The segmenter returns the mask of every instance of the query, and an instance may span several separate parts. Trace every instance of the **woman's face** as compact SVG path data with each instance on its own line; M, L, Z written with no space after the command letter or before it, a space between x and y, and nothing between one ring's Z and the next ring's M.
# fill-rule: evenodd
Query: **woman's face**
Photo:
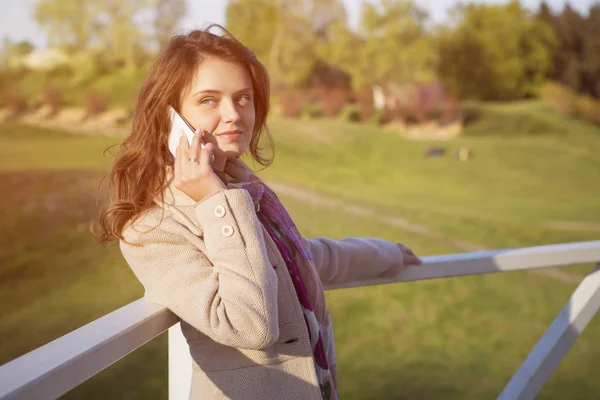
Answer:
M195 74L188 93L186 93L182 101L181 113L195 129L205 129L209 134L204 136L204 143L212 143L215 147L215 157L220 158L238 157L246 151L252 138L255 120L255 113L252 81L247 70L243 66L213 57L207 57L201 63Z

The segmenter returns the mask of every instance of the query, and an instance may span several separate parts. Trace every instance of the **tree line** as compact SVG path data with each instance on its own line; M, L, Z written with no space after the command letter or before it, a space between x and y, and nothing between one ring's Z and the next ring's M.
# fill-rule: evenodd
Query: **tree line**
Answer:
M600 2L591 6L586 14L581 14L567 3L561 10L553 10L543 1L537 10L528 10L516 0L500 5L461 3L452 8L445 23L434 24L426 10L413 0L384 0L363 3L357 26L350 26L347 12L341 0L228 0L225 27L253 50L269 69L275 92L309 87L317 83L331 88L348 87L355 93L372 86L419 84L439 82L459 100L512 100L538 96L544 81L554 81L576 93L600 99ZM80 76L70 80L81 84L118 69L145 69L160 47L178 30L189 6L185 0L37 0L33 15L49 46L59 48L71 56L70 74ZM29 43L9 43L4 41L3 58L30 53L35 48ZM8 62L3 62L3 70L8 69Z
M413 1L382 0L377 3L364 3L357 29L350 29L343 5L337 0L313 1L295 1L231 0L227 8L227 26L250 46L267 63L277 87L294 87L306 84L312 67L321 61L347 72L352 78L352 86L357 87L392 82L400 84L441 80L461 99L506 100L533 97L547 78L563 83L577 92L600 98L600 3L591 6L586 17L580 14L568 4L560 11L554 11L543 1L537 11L526 10L517 0L503 5L461 4L451 10L449 20L440 25L433 25L426 11Z

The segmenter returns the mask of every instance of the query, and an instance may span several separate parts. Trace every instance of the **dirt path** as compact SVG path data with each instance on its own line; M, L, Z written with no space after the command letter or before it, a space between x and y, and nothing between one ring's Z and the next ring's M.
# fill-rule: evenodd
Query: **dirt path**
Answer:
M387 215L381 215L369 209L360 206L354 205L338 200L324 197L317 193L312 191L295 187L279 182L268 182L274 191L280 194L291 197L306 203L316 206L328 208L342 211L352 215L368 218L393 227L396 227L444 242L467 252L471 252L491 250L487 247L462 240L456 239L433 230L423 225L417 224L400 217L391 217ZM563 281L567 283L579 283L584 277L564 271L558 268L543 268L545 269L528 270L529 273L540 275Z

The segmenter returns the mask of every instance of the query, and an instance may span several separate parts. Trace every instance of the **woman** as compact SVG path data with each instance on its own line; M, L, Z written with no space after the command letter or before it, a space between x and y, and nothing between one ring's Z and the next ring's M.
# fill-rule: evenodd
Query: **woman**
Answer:
M259 144L265 136L270 144L266 123L269 106L269 82L266 70L248 49L229 35L220 36L209 33L209 29L173 37L157 60L139 93L131 135L123 142L121 153L112 170L113 183L117 190L116 199L101 215L102 241L119 238L122 254L144 287L146 300L163 304L179 316L194 362L191 398L224 399L337 399L337 383L332 324L325 302L323 284L395 276L404 265L421 263L419 259L404 246L383 240L350 238L338 241L321 238L308 240L301 236L277 197L238 158L247 151L261 165L267 166L271 161L262 154ZM174 160L168 149L168 135L170 130L169 105L175 109L197 129L191 144L184 137L179 143Z

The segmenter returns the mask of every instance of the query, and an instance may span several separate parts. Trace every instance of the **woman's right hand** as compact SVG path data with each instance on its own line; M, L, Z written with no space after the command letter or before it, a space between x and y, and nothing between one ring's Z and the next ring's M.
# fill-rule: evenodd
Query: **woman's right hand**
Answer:
M188 146L188 139L184 136L181 137L177 148L174 166L174 184L176 188L182 191L195 201L199 201L219 191L226 189L221 179L217 176L212 168L211 163L212 156L214 149L213 144L209 143L202 148L201 141L203 133L197 130L193 138L191 146ZM189 160L194 157L198 159L194 161Z

